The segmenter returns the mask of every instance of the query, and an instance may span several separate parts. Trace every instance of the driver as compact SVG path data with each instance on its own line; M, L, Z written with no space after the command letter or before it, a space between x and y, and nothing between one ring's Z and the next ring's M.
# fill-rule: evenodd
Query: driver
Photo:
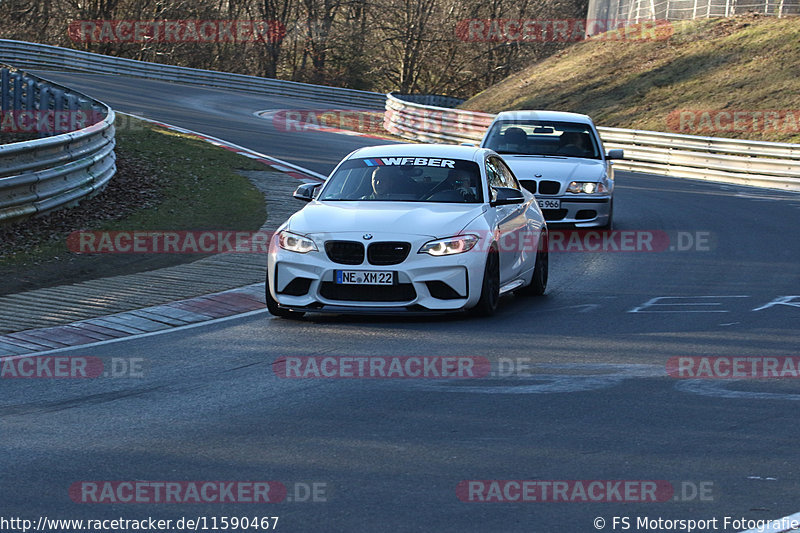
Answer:
M560 138L560 146L557 153L564 155L579 156L585 156L592 150L588 142L587 135L581 132L563 132Z
M372 192L367 198L372 199L380 199L385 198L395 192L395 188L398 171L397 169L389 166L378 166L373 171L371 180Z

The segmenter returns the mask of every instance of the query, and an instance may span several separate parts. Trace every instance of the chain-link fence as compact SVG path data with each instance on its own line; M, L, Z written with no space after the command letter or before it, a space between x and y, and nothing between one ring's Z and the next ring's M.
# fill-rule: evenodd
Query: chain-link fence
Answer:
M749 13L758 13L777 17L800 15L800 0L589 0L587 20L599 20L634 23L646 20L681 20L698 18L725 17Z

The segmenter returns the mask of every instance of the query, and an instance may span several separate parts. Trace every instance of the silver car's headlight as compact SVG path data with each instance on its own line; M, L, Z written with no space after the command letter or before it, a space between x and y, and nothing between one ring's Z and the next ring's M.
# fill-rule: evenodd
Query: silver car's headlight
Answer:
M596 182L586 182L572 181L567 188L567 193L584 194L608 194L609 190L605 184Z
M441 256L458 254L469 251L478 243L479 239L478 235L466 234L430 241L424 244L417 253L427 253L433 256Z
M317 251L317 248L313 240L306 237L289 232L284 230L279 233L279 245L282 249L303 254L312 251Z

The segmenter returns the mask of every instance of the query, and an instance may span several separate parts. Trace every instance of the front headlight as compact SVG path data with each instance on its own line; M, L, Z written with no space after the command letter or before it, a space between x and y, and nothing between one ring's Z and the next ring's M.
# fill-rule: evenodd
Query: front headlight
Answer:
M441 256L459 254L470 250L479 242L479 236L468 234L450 237L427 242L420 249L417 253L427 253L433 256Z
M282 249L303 254L312 251L317 251L317 248L313 240L306 237L289 232L284 230L279 233L279 245Z
M582 193L587 194L607 194L609 191L605 184L596 182L583 182L573 181L568 185L567 190L568 193L573 193L578 194Z

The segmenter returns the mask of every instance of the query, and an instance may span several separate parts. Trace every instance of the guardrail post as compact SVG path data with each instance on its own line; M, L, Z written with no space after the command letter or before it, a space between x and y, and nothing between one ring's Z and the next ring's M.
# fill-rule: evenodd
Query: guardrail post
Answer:
M54 90L53 93L54 99L53 128L50 134L53 135L57 135L61 133L65 133L69 129L64 127L64 115L66 99L65 91L60 90Z
M78 97L75 95L67 94L65 98L66 107L68 112L68 131L72 131L90 125L82 122L86 122L77 114L78 106Z
M18 73L15 73L14 78L13 99L13 103L12 105L14 110L20 110L22 105L23 80L23 76Z
M63 111L64 98L65 96L64 91L57 89L53 89L52 91L54 104L53 109L57 112Z
M5 68L0 69L0 110L4 111L8 111L9 107L8 100L9 102L9 69Z
M35 107L40 111L46 111L50 110L50 95L51 89L47 86L43 84L38 84L39 93L38 96L38 105Z
M51 109L50 101L52 92L51 88L43 84L39 84L38 110L40 115L46 115ZM40 130L38 133L40 138L41 137L49 136L48 132Z
M31 79L26 79L25 88L25 101L24 108L29 111L35 110L35 102L36 84L35 80Z

